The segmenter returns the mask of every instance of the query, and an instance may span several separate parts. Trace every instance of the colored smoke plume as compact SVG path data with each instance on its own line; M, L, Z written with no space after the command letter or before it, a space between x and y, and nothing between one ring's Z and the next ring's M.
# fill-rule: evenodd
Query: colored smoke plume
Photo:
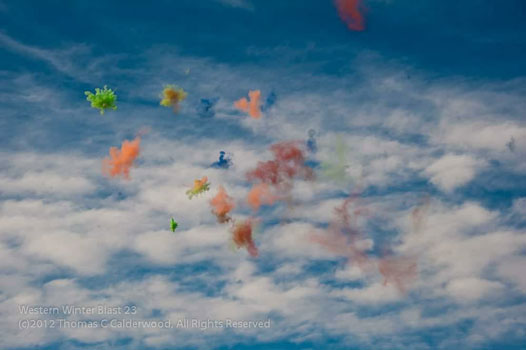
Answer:
M253 233L253 223L254 223L252 219L246 219L248 220L237 222L235 223L232 230L232 239L237 248L245 247L248 253L253 257L258 257L258 250L254 242L252 237Z
M246 200L255 212L263 204L271 205L279 200L291 199L289 195L293 187L293 180L299 178L310 180L314 178L314 173L312 168L308 167L305 163L305 157L302 150L298 146L298 142L290 141L275 144L269 147L275 157L271 160L263 162L258 162L257 167L247 173L247 179L257 184L251 190Z
M218 192L216 196L210 200L210 204L213 208L212 212L216 215L219 223L225 223L231 220L231 217L227 215L235 208L234 199L228 195L225 190L223 186L220 186Z
M220 151L219 160L211 164L211 167L216 168L228 169L233 164L232 161L231 156L226 154L224 151Z
M418 274L417 263L415 258L409 257L396 257L392 256L390 257L385 257L379 260L378 265L379 272L383 275L384 279L383 285L392 284L401 292L404 293L408 290L408 285L415 280Z
M259 183L261 184L254 185L248 194L247 198L247 202L254 211L258 211L261 205L272 205L279 198L273 194L269 185L265 183Z
M187 93L183 89L178 87L174 85L166 85L162 91L160 105L167 107L172 107L175 113L179 112L180 102L186 99Z
M260 90L253 91L249 91L249 101L244 97L239 100L235 101L234 106L238 109L244 112L249 114L253 119L259 119L261 116L260 102L261 94Z
M335 4L337 8L340 17L347 25L350 30L359 31L363 31L365 28L365 21L363 16L361 12L362 5L361 0L335 0Z
M351 196L345 199L341 206L335 208L334 212L335 214L329 225L328 230L322 235L312 235L310 240L321 245L334 254L347 257L348 261L357 264L360 268L365 269L370 264L370 260L361 244L364 238L359 229L356 221L358 217L367 214L367 210L359 207L350 212L350 205L357 200L355 196Z
M274 155L274 159L266 162L259 162L255 169L247 173L247 177L249 181L257 181L271 185L283 189L291 186L292 179L299 177L306 179L312 179L314 175L313 170L305 165L305 157L302 151L294 141L290 141L273 144L270 148Z
M210 183L207 182L208 180L207 176L203 176L202 179L198 179L194 180L194 184L192 188L187 191L186 192L187 196L191 199L195 196L199 196L198 195L207 191L210 189Z
M336 138L334 149L331 153L331 159L326 161L322 162L321 166L322 170L322 175L333 180L338 183L342 184L346 183L349 178L348 173L349 168L348 161L348 149L341 135Z
M116 147L111 147L109 151L109 156L103 160L103 173L112 177L118 176L122 176L127 179L129 179L130 168L132 167L135 160L138 156L140 151L140 137L136 137L133 141L126 140L123 142L120 150Z

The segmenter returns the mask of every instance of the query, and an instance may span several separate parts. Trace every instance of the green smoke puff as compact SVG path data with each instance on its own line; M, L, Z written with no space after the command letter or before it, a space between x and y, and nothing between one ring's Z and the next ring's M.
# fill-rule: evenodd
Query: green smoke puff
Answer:
M178 224L174 219L175 218L171 218L170 224L170 228L172 232L175 232L176 228L177 228Z
M348 180L347 167L348 169L347 158L347 149L345 144L341 136L338 136L333 154L336 158L329 161L323 162L321 165L323 175L339 183L343 183Z
M102 116L106 109L110 109L117 110L116 101L117 97L113 90L107 88L106 84L103 89L97 88L95 90L95 94L89 91L86 91L85 94L87 97L87 101L91 102L91 107L94 108L99 109Z

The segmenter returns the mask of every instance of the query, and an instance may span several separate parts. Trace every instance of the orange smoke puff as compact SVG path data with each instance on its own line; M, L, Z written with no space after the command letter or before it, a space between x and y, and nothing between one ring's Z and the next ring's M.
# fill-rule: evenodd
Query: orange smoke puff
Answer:
M238 248L245 247L248 253L253 257L258 257L258 250L254 242L252 237L253 229L253 221L250 219L243 221L235 223L232 233L233 233L232 239L235 244Z
M229 221L232 219L228 215L229 212L235 208L234 199L228 195L223 187L224 186L220 186L218 192L216 196L210 200L210 204L213 208L212 212L216 215L219 222L224 223Z
M253 118L258 120L261 116L260 103L261 93L260 90L249 91L249 101L244 97L234 102L234 106L238 109L244 112L249 114Z
M103 160L103 173L112 177L120 175L127 179L129 179L130 168L132 167L135 160L139 154L140 148L140 137L137 137L132 141L125 140L122 144L121 150L115 147L111 147L109 151L110 157Z
M340 17L347 25L350 30L363 31L365 27L364 19L362 14L360 11L361 4L361 0L334 0Z
M261 205L271 205L275 203L279 198L272 193L269 185L264 183L254 185L248 194L247 198L247 202L251 207L254 211L258 211Z
M381 259L378 263L379 272L384 276L384 285L391 283L402 293L406 292L409 284L415 280L418 274L416 259L407 257L387 257Z

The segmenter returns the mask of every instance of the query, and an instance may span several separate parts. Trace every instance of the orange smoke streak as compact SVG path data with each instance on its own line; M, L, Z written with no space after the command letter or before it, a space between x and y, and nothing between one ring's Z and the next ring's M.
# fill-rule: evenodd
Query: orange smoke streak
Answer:
M350 30L363 31L365 27L364 19L362 14L360 11L361 4L361 0L335 0L336 8L337 6L339 16L347 25Z
M264 183L259 183L261 184L254 185L248 194L247 198L247 202L251 207L254 211L258 211L261 205L272 205L279 198L272 193L269 185Z
M253 119L259 119L261 115L260 104L261 93L260 90L249 91L249 101L244 97L234 102L234 106L238 109L244 112L249 114Z
M232 239L235 244L238 248L245 247L248 253L253 257L258 257L258 250L253 240L252 236L253 230L252 225L253 227L253 221L250 219L244 221L238 222L234 225L232 233L233 233Z
M137 137L132 141L125 140L120 150L116 147L111 147L109 151L110 157L105 158L103 161L103 173L112 177L118 176L120 175L127 179L129 179L130 168L132 167L135 160L139 154L140 148L140 137Z
M224 223L229 221L232 219L227 215L231 210L235 208L234 199L228 195L223 187L224 186L220 186L218 192L216 196L210 200L210 204L213 208L212 212L216 215L219 222Z

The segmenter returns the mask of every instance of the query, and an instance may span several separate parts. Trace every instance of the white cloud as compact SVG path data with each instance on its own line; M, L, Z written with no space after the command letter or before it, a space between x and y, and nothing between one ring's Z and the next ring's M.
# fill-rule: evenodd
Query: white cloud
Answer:
M285 257L304 258L314 259L319 258L334 258L334 255L328 252L318 245L312 242L311 237L315 234L319 233L319 229L314 228L312 225L305 223L291 223L277 226L265 232L265 240L261 242L261 248L262 252L267 251L277 253ZM255 238L259 240L259 235Z
M526 293L526 274L524 273L524 269L526 265L526 257L522 256L512 256L502 261L498 266L498 272L504 279L517 286L517 287L522 293Z
M46 259L49 259L59 265L74 268L79 274L91 274L103 272L107 256L106 248L101 247L100 241L95 238L85 237L81 235L65 232L55 232L46 234L42 233L31 239L24 247L24 252L29 255Z
M52 195L56 194L65 195L75 195L92 192L96 187L87 179L80 177L75 177L58 174L50 172L26 172L19 178L0 177L0 191L11 195L33 193L40 195Z
M520 215L524 217L526 216L526 198L518 198L520 199L516 199L513 203L512 212L515 214Z
M470 182L475 176L478 170L484 166L484 162L476 159L468 155L460 155L448 154L433 163L424 170L424 174L428 176L433 184L445 191L449 192Z
M505 286L501 283L472 277L470 278L454 279L449 282L446 287L447 292L453 296L456 299L460 301L475 301L494 293L502 292Z
M384 285L381 283L376 282L364 288L347 288L333 292L333 295L339 297L344 297L355 303L362 304L371 304L375 305L396 302L404 299L404 295L399 292L396 288L390 285Z
M217 225L218 226L197 226L185 231L180 229L173 233L167 230L152 232L148 232L137 236L134 246L135 250L146 255L151 260L158 263L171 265L176 264L189 263L226 255L225 253L232 253L228 249L229 232L226 227Z
M464 124L453 124L448 126L444 131L444 141L449 144L461 146L467 149L487 149L497 151L507 151L507 145L513 137L516 141L518 147L520 148L519 144L526 142L526 128L514 123L507 122L496 124L490 124L486 122L473 122Z
M338 269L335 274L335 278L346 281L357 281L362 279L366 276L365 275L364 271L357 266L352 264L348 264L342 269Z
M81 44L70 45L67 49L44 49L25 44L0 31L0 41L5 48L23 55L46 62L50 65L57 71L72 77L81 81L90 82L94 82L101 78L103 73L102 67L111 63L116 64L120 58L116 56L108 55L96 58L92 58L91 50L87 45ZM120 69L114 66L115 72Z

